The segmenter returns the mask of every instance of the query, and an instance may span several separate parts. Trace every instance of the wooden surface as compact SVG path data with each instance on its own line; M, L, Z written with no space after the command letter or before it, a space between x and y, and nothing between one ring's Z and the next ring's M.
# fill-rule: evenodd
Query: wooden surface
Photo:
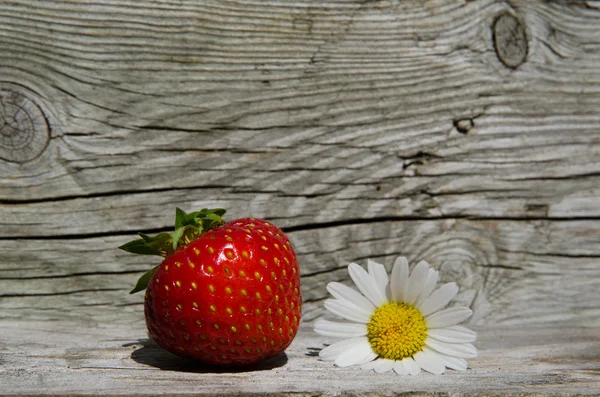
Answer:
M86 327L79 322L29 322L24 326L22 322L4 321L0 325L5 345L3 349L3 364L0 368L0 395L12 395L16 392L31 395L58 394L84 395L90 393L140 395L213 395L233 396L241 394L251 394L282 396L356 396L441 395L506 395L525 396L584 394L600 395L600 377L598 371L600 356L600 335L597 328L573 327L493 327L479 329L480 357L468 361L471 368L465 373L450 371L441 376L424 374L414 377L368 372L355 368L340 369L317 359L318 351L334 340L317 336L309 329L303 328L286 353L247 371L220 370L201 366L169 354L147 340L141 322L131 321L101 325L93 329Z
M430 392L449 390L470 394L485 391L528 392L598 393L598 339L593 336L600 324L600 3L595 1L411 0L297 2L293 1L98 0L94 1L9 0L0 2L0 393L85 393L99 390L77 384L74 375L97 379L108 394L131 393L129 386L159 376L155 391L192 393L191 374L158 370L150 364L133 360L128 346L105 342L111 337L125 345L144 338L141 297L126 294L150 259L131 257L114 249L140 231L154 233L171 226L175 205L187 210L219 206L228 207L230 219L248 215L267 218L286 230L298 253L302 273L305 325L321 315L326 282L347 279L346 264L371 258L390 264L401 253L413 263L424 258L440 271L442 281L457 281L461 289L457 301L475 310L469 325L483 329L482 358L473 361L471 374L408 381L406 390ZM226 388L223 392L342 391L346 374L303 354L319 341L306 330L280 369L213 380L227 383L244 376L250 389ZM272 380L288 369L291 375L281 388L271 388ZM496 371L490 367L498 354L510 361ZM74 355L84 370L68 370L69 355ZM315 378L314 389L296 381L300 375ZM547 332L544 343L536 343L533 329ZM368 383L355 389L375 393L379 386ZM391 378L380 389L388 393L398 381ZM216 384L205 374L206 393ZM543 377L549 369L563 375ZM107 370L84 369L106 364Z

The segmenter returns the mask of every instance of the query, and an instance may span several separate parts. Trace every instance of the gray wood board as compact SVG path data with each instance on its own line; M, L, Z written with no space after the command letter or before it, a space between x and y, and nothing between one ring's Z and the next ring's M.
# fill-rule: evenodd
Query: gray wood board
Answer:
M231 207L230 217L252 215L269 219L287 230L300 255L307 321L319 315L326 281L347 279L343 265L371 257L390 263L395 255L405 254L413 261L424 259L441 269L445 280L459 278L462 290L460 302L476 308L475 323L533 322L567 320L577 324L598 324L599 172L600 32L596 27L600 12L591 4L578 2L424 1L306 4L289 1L265 5L254 3L143 2L97 3L93 6L69 2L40 1L32 8L23 0L0 4L3 112L19 122L25 110L33 122L2 124L5 132L17 125L23 135L3 140L0 165L0 232L2 304L13 316L42 315L30 302L66 300L76 307L94 299L96 289L120 302L123 291L149 263L114 252L114 247L131 238L134 231L162 231L172 223L174 205L187 209L216 206ZM38 156L15 146L21 140L37 146L44 132L50 137ZM72 311L59 304L41 309L46 314ZM514 34L503 44L502 25Z
M0 395L22 394L43 395L49 392L56 394L85 395L101 393L105 395L233 395L240 394L352 396L377 395L389 396L406 394L429 395L444 393L454 395L541 395L600 394L600 333L598 328L573 327L498 327L479 329L479 358L469 360L470 368L466 373L448 372L440 377L422 373L419 377L401 377L392 373L378 375L355 368L340 369L327 362L320 361L316 356L321 347L336 340L318 336L304 326L286 354L248 371L217 370L175 357L148 341L140 316L128 316L126 321L110 323L11 321L0 321L2 340L0 347Z
M600 326L600 270L597 259L600 255L600 233L597 221L587 220L560 221L488 220L443 219L369 223L293 231L288 234L298 254L302 278L302 292L304 300L304 320L309 321L322 314L322 300L329 296L325 288L328 281L348 281L346 266L353 260L365 265L368 257L390 266L398 254L408 255L412 265L424 258L441 271L441 282L456 281L461 289L456 302L472 307L475 312L472 324L520 324L566 321L572 324ZM83 239L33 239L5 240L0 246L0 256L5 264L0 269L0 318L67 319L73 321L80 317L99 317L111 322L123 310L141 311L141 295L129 296L127 292L143 272L160 262L159 257L133 256L115 248L135 236L126 235Z
M600 48L600 5L594 1L413 0L296 2L102 0L94 1L13 0L0 2L0 350L0 393L147 393L136 387L152 380L150 393L239 392L339 392L355 378L355 393L409 391L578 393L598 392L598 328L600 324ZM126 294L139 273L155 263L114 249L139 231L158 232L171 226L175 205L186 209L225 206L231 218L250 215L269 219L286 230L298 253L302 272L305 326L321 314L327 281L348 281L345 265L371 257L389 265L399 253L414 262L424 259L440 270L442 281L457 281L462 289L456 301L475 310L469 325L482 328L481 353L469 374L403 379L337 370L304 354L319 342L307 331L302 332L284 367L248 374L202 374L160 370L131 359L131 344L143 338L141 297ZM154 361L174 362L154 349L137 347ZM368 386L381 379L381 389Z
M2 208L3 236L99 233L165 224L166 219L156 211L160 204L228 204L236 215L250 211L281 219L284 226L362 217L408 216L429 217L453 216L563 218L599 216L598 197L600 98L600 39L594 2L544 2L468 1L293 2L154 2L150 1L96 2L94 6L65 2L21 0L0 5L2 88L15 94L5 97L24 106L32 101L49 128L41 131L23 128L22 135L3 143L0 156L11 161L0 161L0 199L15 205ZM496 26L499 17L508 15L527 32L522 65L507 67ZM36 142L37 133L49 135L46 147L33 160L17 143ZM118 226L115 222L132 209L127 221L147 209L149 219ZM86 211L80 222L68 222L70 209Z

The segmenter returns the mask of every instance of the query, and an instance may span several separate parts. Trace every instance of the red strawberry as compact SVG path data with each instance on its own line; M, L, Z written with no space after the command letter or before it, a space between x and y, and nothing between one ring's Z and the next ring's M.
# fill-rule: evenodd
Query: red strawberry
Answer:
M300 279L296 255L288 239L280 229L263 220L250 218L240 219L224 224L221 217L226 211L221 209L199 211L189 214L177 209L174 234L162 233L154 237L139 234L143 238L124 245L120 249L137 254L157 254L165 257L162 263L142 276L131 294L147 288L145 296L145 318L150 335L163 348L177 355L221 365L247 365L280 354L289 346L296 334L299 325L301 312Z

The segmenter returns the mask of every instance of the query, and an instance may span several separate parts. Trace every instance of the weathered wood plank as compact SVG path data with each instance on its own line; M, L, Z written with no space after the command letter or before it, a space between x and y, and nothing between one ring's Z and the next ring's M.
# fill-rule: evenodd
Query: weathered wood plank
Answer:
M42 1L34 9L24 0L2 5L3 87L34 99L47 118L51 132L47 148L34 162L0 162L0 175L11 175L0 186L0 197L5 200L51 199L178 188L218 188L233 201L240 192L281 199L281 207L318 212L323 221L368 212L382 217L396 214L500 216L598 216L598 133L600 96L598 12L582 3L527 2L514 5L502 1L452 2L323 2L308 4L286 1L264 4L229 2L206 3L132 2L86 4ZM526 61L516 70L505 67L497 58L491 33L493 19L508 12L517 16L527 28L529 41ZM297 199L316 195L329 202L344 201L331 216L318 207L319 199L299 209ZM41 212L59 218L60 210L44 204ZM358 196L368 200L354 208L347 200ZM222 195L208 193L206 201L220 199ZM84 204L99 210L92 199ZM462 196L469 205L456 204ZM251 204L261 206L260 197Z
M278 221L281 226L293 226L355 218L398 217L410 218L471 217L498 218L600 218L599 190L600 150L598 128L576 138L588 142L574 145L563 141L559 134L539 134L539 145L527 148L505 145L506 137L499 138L489 151L480 151L463 141L458 147L441 149L439 156L419 155L416 159L399 161L393 151L372 156L367 165L354 167L368 148L345 151L335 146L317 154L332 162L331 168L311 169L308 163L317 159L305 158L302 164L292 166L276 160L273 164L275 170L237 169L217 172L239 181L229 185L223 180L220 186L133 191L104 195L37 202L6 203L0 207L0 237L68 235L131 231L147 228L163 228L171 223L173 206L177 205L187 208L210 206L225 206L233 209L232 216L250 213ZM203 173L181 163L181 169L203 182ZM547 159L539 162L531 159L531 154L543 150ZM336 156L348 157L343 162L337 161ZM560 139L553 144L546 143L553 138Z
M571 324L600 325L600 291L600 232L597 221L522 221L431 220L421 221L382 222L334 226L289 232L289 236L298 254L302 279L302 290L305 303L303 320L308 321L322 314L322 300L327 298L326 283L332 281L347 281L346 265L354 260L364 264L369 257L390 265L399 254L408 256L413 264L424 258L440 271L442 280L458 282L461 289L458 301L475 309L472 324L516 324L567 321ZM142 296L128 296L127 292L140 274L158 262L155 258L131 256L115 248L133 236L124 235L89 239L9 240L0 245L0 257L9 265L0 267L0 317L74 320L79 317L96 316L117 322L124 304L128 313L141 311Z
M366 395L391 396L418 391L420 395L436 395L441 392L462 395L539 395L600 394L599 361L600 333L597 328L539 328L479 328L480 356L469 361L470 368L465 375L451 371L442 376L422 375L415 377L399 377L393 374L376 375L356 368L340 369L317 359L318 350L335 340L318 336L305 326L284 356L251 371L221 371L196 365L172 356L149 342L142 324L99 324L92 328L84 326L77 322L11 322L3 321L0 325L2 355L0 393L4 395L26 394L43 395L47 393L78 395L96 393L107 395L237 395L242 394L316 396L362 396Z

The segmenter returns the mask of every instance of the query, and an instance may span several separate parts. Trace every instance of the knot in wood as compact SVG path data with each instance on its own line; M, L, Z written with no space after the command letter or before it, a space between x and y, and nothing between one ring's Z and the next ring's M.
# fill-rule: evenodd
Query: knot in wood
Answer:
M459 119L461 120L456 120L454 121L454 125L458 132L462 134L467 134L474 126L474 121L471 119Z
M516 68L525 61L528 53L528 48L527 37L524 25L514 16L508 13L505 13L497 17L493 25L493 40L496 53L500 61L508 68Z
M49 138L49 127L43 112L41 108L32 100L20 93L9 89L0 88L0 159L11 162L22 163L32 160L39 156L47 146Z

